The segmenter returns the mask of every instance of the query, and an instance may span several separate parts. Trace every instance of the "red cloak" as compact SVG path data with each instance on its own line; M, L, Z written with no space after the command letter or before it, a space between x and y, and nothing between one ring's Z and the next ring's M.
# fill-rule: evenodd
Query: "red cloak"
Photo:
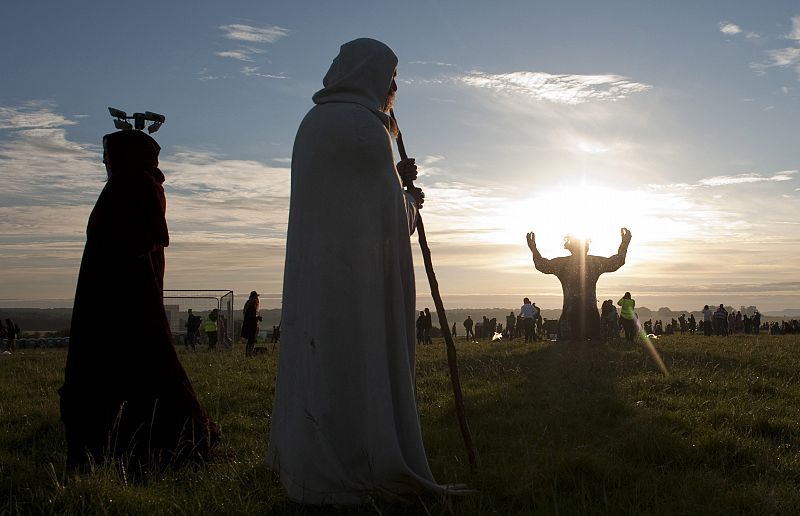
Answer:
M104 136L109 178L89 218L86 243L80 269L73 310L64 385L59 391L61 398L61 418L65 426L69 465L86 465L90 455L96 462L106 455L129 458L143 464L151 461L179 463L191 458L206 457L219 438L219 431L202 408L175 351L163 303L164 247L168 246L169 238L165 217L166 201L162 184L165 178L157 166L160 147L151 137L139 131L121 131Z

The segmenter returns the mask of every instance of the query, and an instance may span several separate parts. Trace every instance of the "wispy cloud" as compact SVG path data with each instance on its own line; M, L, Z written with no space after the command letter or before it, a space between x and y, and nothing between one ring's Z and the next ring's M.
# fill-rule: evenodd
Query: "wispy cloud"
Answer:
M780 171L772 176L764 176L760 174L752 173L747 173L730 176L716 176L702 179L697 183L702 186L716 186L742 184L747 183L790 181L797 172L796 170Z
M783 67L800 63L800 47L788 47L786 48L771 50L767 50L766 53L770 60L767 66L774 67L774 66Z
M415 60L417 61L412 61L407 64L412 65L430 65L444 67L454 67L454 64L438 61L433 61Z
M253 56L259 54L266 52L261 49L253 47L242 47L234 50L216 52L215 54L220 57L229 58L247 62L254 62Z
M272 43L283 37L288 35L290 31L287 29L276 25L264 27L259 27L242 24L230 24L219 26L220 30L224 31L224 37L234 40L256 43Z
M792 29L790 33L785 38L793 40L800 41L800 15L792 17Z
M53 111L53 107L52 103L45 101L30 101L18 106L0 106L0 129L48 128L60 127L68 125L75 125L77 122L68 119L64 116Z
M272 79L286 79L289 78L282 73L278 74L267 74L260 72L261 67L253 66L244 66L240 71L241 74L247 76L251 76Z
M791 181L798 172L797 170L783 170L770 175L765 175L757 173L745 173L733 175L722 175L703 178L694 183L675 183L664 185L651 184L650 187L656 189L669 189L688 190L705 187L734 185L754 183L777 182Z
M765 50L766 61L750 63L750 67L758 75L765 75L768 68L783 68L792 67L797 73L799 79L800 77L800 46L793 46L782 48ZM785 34L783 38L800 43L800 16L796 16L792 18L792 29L789 34Z
M721 33L728 35L733 35L741 33L742 29L736 24L729 22L719 22L719 29Z
M615 101L624 99L633 94L651 90L651 85L632 81L625 77L613 74L595 75L560 74L556 75L543 72L527 72L523 71L500 74L490 74L478 71L474 71L458 78L463 83L472 87L489 89L500 92L522 95L537 100L542 100L560 104L574 105L592 101Z

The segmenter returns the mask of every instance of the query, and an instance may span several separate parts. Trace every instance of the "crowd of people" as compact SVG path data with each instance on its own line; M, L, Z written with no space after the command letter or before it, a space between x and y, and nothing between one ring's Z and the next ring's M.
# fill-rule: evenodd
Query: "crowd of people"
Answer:
M683 313L664 322L660 319L640 321L635 310L635 302L630 292L626 292L616 304L612 299L603 300L600 310L600 333L603 340L622 338L632 342L640 331L647 335L661 336L674 334L715 336L761 334L779 335L800 333L800 320L795 319L769 322L762 321L762 315L756 310L749 314L726 309L723 303L713 310L706 305L701 312L702 319L698 320L693 313ZM462 324L465 331L463 340L490 339L499 334L506 340L512 340L524 337L526 342L538 340L546 337L548 321L541 316L541 310L526 297L518 315L512 311L506 318L505 324L500 323L494 318L489 319L485 316L477 324L469 314ZM551 320L550 323L557 328L558 320ZM558 334L557 329L553 333Z
M541 315L541 310L526 296L520 311L516 316L512 310L505 318L505 324L499 323L496 318L488 318L484 315L480 322L475 323L469 314L462 324L465 330L464 340L469 340L489 338L495 340L500 338L511 340L524 337L526 343L544 339L544 321Z

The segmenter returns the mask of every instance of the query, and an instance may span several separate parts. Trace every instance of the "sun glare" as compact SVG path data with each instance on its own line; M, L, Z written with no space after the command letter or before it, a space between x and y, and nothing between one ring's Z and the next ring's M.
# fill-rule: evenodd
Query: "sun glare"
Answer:
M524 235L532 230L536 235L537 246L542 253L549 256L566 255L563 238L567 235L590 240L590 254L607 255L615 253L620 243L620 228L625 227L630 229L639 248L646 242L675 239L687 226L663 215L682 208L669 205L670 200L642 192L584 184L580 185L565 185L537 192L528 198L511 203L503 208L503 213L498 215L496 226L502 228L494 237L497 243L512 243L524 242Z

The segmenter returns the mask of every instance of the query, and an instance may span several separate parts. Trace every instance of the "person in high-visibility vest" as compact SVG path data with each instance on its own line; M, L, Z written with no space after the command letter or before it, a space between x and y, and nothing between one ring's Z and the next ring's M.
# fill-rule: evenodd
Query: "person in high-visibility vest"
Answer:
M621 307L620 318L625 334L626 341L633 342L636 334L636 325L635 302L630 293L631 292L625 292L624 296L616 303Z
M209 350L214 350L217 342L217 331L216 314L217 310L215 309L203 323L203 327L206 334L207 335Z

